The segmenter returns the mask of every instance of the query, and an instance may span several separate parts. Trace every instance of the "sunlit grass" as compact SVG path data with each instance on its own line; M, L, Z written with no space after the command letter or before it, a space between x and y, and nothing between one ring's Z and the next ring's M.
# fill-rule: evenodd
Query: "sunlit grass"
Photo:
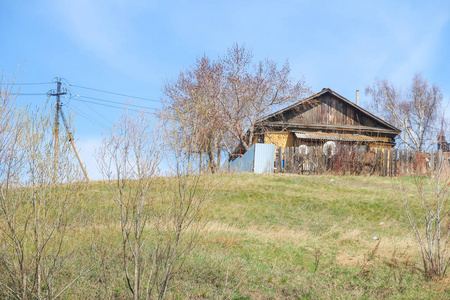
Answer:
M197 298L214 299L229 297L233 299L364 299L379 298L406 299L447 299L450 295L450 285L446 279L438 282L426 281L422 273L418 248L407 221L401 198L395 190L402 184L406 189L406 197L414 198L415 194L414 180L410 178L402 179L362 176L303 176L282 174L272 175L238 174L230 175L216 175L217 182L215 194L202 210L201 219L206 222L201 239L192 254L177 273L169 299ZM78 256L74 261L89 265L89 271L76 282L66 296L73 299L82 298L126 298L130 295L125 284L121 263L121 238L117 207L113 200L109 198L101 182L93 182L85 189L72 209L77 212L69 229L67 247L75 250L71 255ZM157 182L154 194L159 195L163 186ZM73 276L69 267L67 277ZM145 230L153 232L149 225Z

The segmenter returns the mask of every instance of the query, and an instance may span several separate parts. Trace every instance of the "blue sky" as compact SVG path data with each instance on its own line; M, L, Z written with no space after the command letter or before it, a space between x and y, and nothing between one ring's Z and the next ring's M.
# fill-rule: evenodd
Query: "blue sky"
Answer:
M422 72L425 78L440 86L446 101L450 100L450 1L206 1L81 0L0 1L0 70L10 79L16 74L16 82L31 83L51 82L57 75L71 84L147 98L154 101L133 99L131 104L159 108L163 83L175 78L180 71L192 65L195 59L205 54L213 58L223 54L234 43L243 44L254 51L255 60L270 58L281 64L288 58L295 79L303 76L316 93L326 86L353 101L355 97L355 90L360 89L361 106L365 106L368 100L362 91L377 78L386 78L402 86L408 86L415 72ZM120 110L72 99L64 99L66 106L78 114L75 124L77 144L93 178L99 178L92 154L94 147L100 143L102 131L118 117ZM129 98L74 87L70 87L72 94L125 103ZM18 103L39 106L45 104L46 96L18 96ZM22 85L21 93L45 93L56 85Z

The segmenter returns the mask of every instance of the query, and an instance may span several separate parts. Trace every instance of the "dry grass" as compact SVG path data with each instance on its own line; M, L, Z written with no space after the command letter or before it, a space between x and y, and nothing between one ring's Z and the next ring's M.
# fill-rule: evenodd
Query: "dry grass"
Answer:
M201 219L207 223L199 244L177 274L169 298L180 299L296 299L369 299L373 298L412 299L450 299L450 283L447 279L435 282L425 280L421 270L418 248L408 226L402 203L393 190L400 181L381 177L268 175L243 174L223 175L218 175L219 183L214 197L202 212ZM78 253L80 260L91 264L91 272L76 282L67 297L72 299L85 298L125 298L127 294L120 265L120 228L118 224L116 207L98 182L90 185L80 200L83 217L77 221L80 226L71 226L69 242L84 250ZM413 197L414 189L412 179L406 177L403 181Z

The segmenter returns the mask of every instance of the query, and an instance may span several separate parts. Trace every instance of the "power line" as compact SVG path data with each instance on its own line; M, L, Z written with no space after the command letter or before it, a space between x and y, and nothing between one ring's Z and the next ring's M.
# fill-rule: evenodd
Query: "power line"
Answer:
M13 85L17 85L20 86L23 85L41 85L48 84L52 84L55 82L41 82L37 83L18 83ZM4 83L2 84L1 82L0 85L11 85L13 84Z
M18 83L18 85L41 85L50 84L54 84L54 82L40 82L38 83Z
M91 97L79 95L76 95L76 97L88 99L101 101L115 104L124 105L140 108L147 109L151 109L155 110L155 108L144 106L137 105L131 104L127 104L120 102L108 100Z
M21 96L41 96L45 95L48 96L48 94L46 93L18 93L14 95Z
M83 112L77 109L73 108L79 115L87 120L104 129L108 128L107 127L106 125L96 120L90 116Z
M98 105L110 107L119 109L123 109L123 107L111 106L113 105L104 104L96 102L86 100L78 99L73 99L78 101L90 103ZM127 108L127 110L132 111L139 112L143 112L143 111L135 109ZM149 112L145 112L144 110L144 114L145 113L151 114Z
M100 92L117 95L131 98L144 100L154 102L162 102L159 100L151 99L147 98L134 96L120 93L112 92L98 89L81 86L72 84L69 84L69 86L71 86L86 89L95 91Z
M108 123L111 125L113 125L113 123L109 120L102 114L101 114L96 110L94 109L86 103L84 102L81 103L85 106L91 111L95 113L102 118ZM106 125L105 126L106 128Z

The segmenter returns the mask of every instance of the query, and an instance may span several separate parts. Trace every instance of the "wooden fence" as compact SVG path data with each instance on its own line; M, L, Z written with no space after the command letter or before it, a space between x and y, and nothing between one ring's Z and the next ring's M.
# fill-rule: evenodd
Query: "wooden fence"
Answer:
M433 173L441 164L445 167L449 166L450 153L442 153L442 151L430 151L430 153L421 153L411 150L396 149L392 148L377 149L373 149L369 151L356 150L351 147L337 147L328 153L324 153L322 146L313 146L307 147L303 146L301 147L289 147L283 148L279 147L276 151L275 166L275 172L279 172L303 174L366 174L392 177L392 176L415 175L419 174L424 175Z

